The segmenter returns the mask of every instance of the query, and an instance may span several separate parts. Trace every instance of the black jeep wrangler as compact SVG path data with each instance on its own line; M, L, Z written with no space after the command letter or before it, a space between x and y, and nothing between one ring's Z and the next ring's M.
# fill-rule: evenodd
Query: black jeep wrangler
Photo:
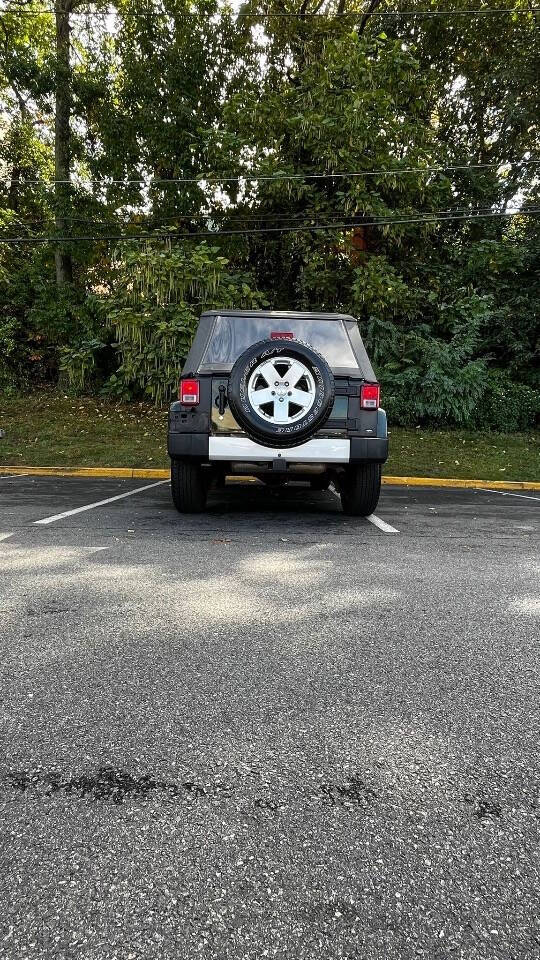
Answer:
M309 481L313 489L323 490L333 481L340 493L343 509L347 514L367 516L375 510L380 493L381 467L388 457L386 414L379 406L380 390L354 318L339 314L222 310L203 313L181 376L178 400L169 407L168 452L171 459L172 497L179 512L202 512L212 479L223 485L227 474L251 475L274 486L292 480Z

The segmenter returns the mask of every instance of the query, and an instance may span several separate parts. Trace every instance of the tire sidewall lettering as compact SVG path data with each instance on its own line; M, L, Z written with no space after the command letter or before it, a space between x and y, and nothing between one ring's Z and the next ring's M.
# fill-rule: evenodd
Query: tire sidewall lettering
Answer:
M326 422L333 405L334 391L333 376L327 363L313 348L308 342L296 340L255 344L239 357L233 367L229 382L229 399L231 411L248 436L260 444L279 447L294 439L296 445L305 442ZM315 400L307 415L301 420L291 424L280 426L263 420L250 404L248 394L248 383L254 368L266 359L282 355L298 359L307 366L313 378L315 386ZM281 437L281 442L275 442Z

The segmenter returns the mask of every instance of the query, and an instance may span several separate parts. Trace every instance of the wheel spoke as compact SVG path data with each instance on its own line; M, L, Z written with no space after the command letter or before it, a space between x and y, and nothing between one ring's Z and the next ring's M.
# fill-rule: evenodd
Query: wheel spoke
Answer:
M313 376L308 367L297 358L284 354L266 359L251 374L248 385L248 396L251 407L260 417L275 424L284 425L295 422L305 416L314 404L316 390ZM303 390L296 385L302 381Z
M259 367L258 372L266 381L269 387L273 387L276 381L280 381L280 377L272 361L268 361Z
M275 423L286 423L289 419L289 398L285 396L281 401L275 397L274 410L273 415Z
M260 405L269 403L274 401L275 397L272 390L268 386L268 388L254 390L250 396L250 400L255 404Z
M298 405L302 407L307 407L311 403L312 399L312 395L306 391L301 390L297 389L292 389L290 392L289 401Z
M288 371L285 379L289 382L290 386L295 387L298 382L306 373L306 368L301 364L296 361L293 361Z

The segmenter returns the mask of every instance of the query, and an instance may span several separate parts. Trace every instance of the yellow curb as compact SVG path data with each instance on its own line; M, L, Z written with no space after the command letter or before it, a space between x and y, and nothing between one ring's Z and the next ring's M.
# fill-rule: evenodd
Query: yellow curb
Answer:
M114 467L44 467L0 465L0 474L36 476L136 479L169 479L170 469ZM477 479L413 477L392 476L384 475L381 482L386 485L423 486L457 488L510 490L540 490L540 482L524 481L477 480ZM253 478L236 477L236 482L251 482Z
M510 490L540 490L540 482L524 481L509 481L465 479L457 478L453 479L445 478L403 477L390 476L384 475L381 483L388 485L429 486L455 488Z
M66 477L141 479L169 479L171 470L162 469L97 467L50 467L0 466L0 473L11 475Z
M152 479L169 479L171 473L170 469L133 468L132 477L141 479L145 478Z

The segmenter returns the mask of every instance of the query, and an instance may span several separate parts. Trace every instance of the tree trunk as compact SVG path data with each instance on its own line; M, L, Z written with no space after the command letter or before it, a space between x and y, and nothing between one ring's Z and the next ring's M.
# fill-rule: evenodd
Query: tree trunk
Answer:
M70 53L70 26L69 15L71 7L71 0L57 0L56 7L56 93L55 116L55 170L56 228L58 235L64 237L68 234L70 221L69 216L71 202L70 173L70 118L71 96ZM55 250L56 282L60 286L72 281L72 265L71 254L64 243L59 242Z
M17 160L12 168L10 185L8 193L7 204L7 208L17 213L19 209L19 196L20 178L21 170Z

